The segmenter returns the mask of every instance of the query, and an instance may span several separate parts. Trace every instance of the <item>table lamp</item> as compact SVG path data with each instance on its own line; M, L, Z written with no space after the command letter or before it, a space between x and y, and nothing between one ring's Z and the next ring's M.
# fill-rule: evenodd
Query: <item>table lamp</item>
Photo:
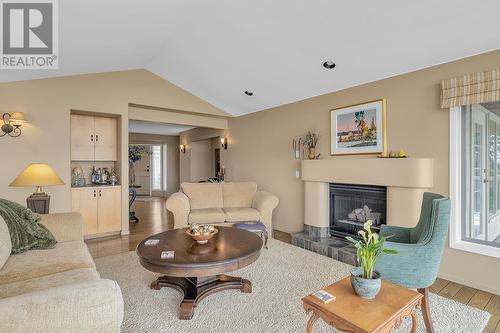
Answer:
M47 186L64 185L64 183L54 170L47 164L31 164L23 170L14 180L9 186L14 187L28 187L35 186L36 190L32 195L27 198L27 205L33 212L41 214L49 214L50 196L43 192L42 186Z

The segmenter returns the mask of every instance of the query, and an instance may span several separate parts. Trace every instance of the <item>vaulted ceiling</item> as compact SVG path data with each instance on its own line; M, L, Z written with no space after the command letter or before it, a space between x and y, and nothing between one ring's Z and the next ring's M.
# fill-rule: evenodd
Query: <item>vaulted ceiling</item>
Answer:
M500 0L440 0L403 1L399 0L360 1L310 0L247 0L243 1L227 0L161 0L84 0L78 1L59 1L59 70L0 70L0 82L141 68L145 68L233 115L241 115L415 70L500 48ZM333 69L325 69L321 63L331 59L337 66ZM244 91L253 91L253 96L244 95Z

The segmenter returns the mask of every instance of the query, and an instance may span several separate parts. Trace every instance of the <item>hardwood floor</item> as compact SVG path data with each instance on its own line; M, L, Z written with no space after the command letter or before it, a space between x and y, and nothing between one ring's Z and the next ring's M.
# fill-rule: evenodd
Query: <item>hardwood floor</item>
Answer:
M86 242L93 257L96 258L135 250L138 243L145 238L151 235L168 230L173 229L173 215L167 211L165 206L166 198L156 198L138 198L134 203L132 209L136 212L136 216L141 220L137 223L129 223L130 234L123 236L117 236L88 240Z
M439 295L488 312L492 315L487 326L483 332L488 333L500 333L500 296L483 291L438 278L435 283L431 286L430 291Z
M135 250L138 243L143 239L153 234L173 228L173 217L165 208L166 198L140 198L134 203L133 208L140 220L139 223L130 223L130 235L112 237L90 240L86 242L93 257L96 258ZM500 333L500 296L445 280L438 278L435 283L431 286L430 291L445 297L482 310L488 311L491 315L490 320L483 333ZM274 238L287 243L291 243L291 236L287 233L276 230L274 232Z

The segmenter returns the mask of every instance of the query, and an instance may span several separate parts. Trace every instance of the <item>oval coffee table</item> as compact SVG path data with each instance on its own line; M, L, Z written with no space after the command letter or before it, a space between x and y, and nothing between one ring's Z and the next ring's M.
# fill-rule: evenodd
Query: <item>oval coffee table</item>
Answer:
M243 278L224 275L224 273L239 269L251 264L259 257L262 244L261 237L251 232L230 227L216 227L220 231L206 244L200 245L185 233L186 228L172 230L160 233L144 239L137 247L136 251L140 259L141 265L148 270L166 275L160 277L155 281L151 283L151 288L158 290L164 287L174 288L183 293L184 297L180 305L179 319L192 319L194 309L203 298L217 292L229 289L239 289L245 293L251 293L252 287L251 282ZM161 259L161 251L174 251L174 257L170 259ZM159 243L155 245L144 245L148 239L158 239Z

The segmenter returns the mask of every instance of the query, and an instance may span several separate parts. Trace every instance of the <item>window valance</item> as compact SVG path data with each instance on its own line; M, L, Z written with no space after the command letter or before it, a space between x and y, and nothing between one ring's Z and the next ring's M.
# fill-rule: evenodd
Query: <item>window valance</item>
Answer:
M500 69L494 69L494 70L470 74L441 81L441 108L447 108L471 104L500 101Z

